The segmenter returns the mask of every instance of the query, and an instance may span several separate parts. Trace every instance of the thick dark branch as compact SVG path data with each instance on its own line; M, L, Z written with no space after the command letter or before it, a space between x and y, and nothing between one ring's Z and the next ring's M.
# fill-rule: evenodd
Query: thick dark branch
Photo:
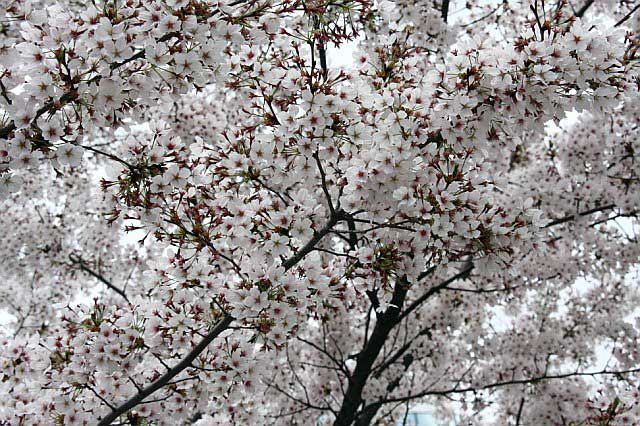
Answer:
M347 223L349 231L349 236L348 240L350 247L351 250L355 250L357 248L358 242L358 238L356 234L356 230L355 223L353 219L353 217L351 217L347 219Z
M444 21L447 22L448 18L449 6L450 0L442 0L441 11L441 15Z
M12 120L8 125L1 128L0 129L0 139L8 139L9 135L17 128Z
M323 78L326 79L328 75L328 69L327 62L325 45L323 41L319 41L319 53L320 65L322 70Z
M320 22L320 17L316 15L313 18L313 23L316 34L314 34L314 42L317 40L320 63L322 74L323 79L327 80L326 79L328 75L328 70L326 52L325 43L322 38ZM312 51L315 47L311 44Z
M433 266L419 274L418 279L417 277L418 281L419 281L425 278L436 270L437 266Z
M401 347L392 355L390 356L374 369L374 377L378 377L391 365L398 361L413 344L417 338L421 336L426 335L431 338L430 330L431 326L427 326L420 330L416 336L411 339ZM409 354L403 357L403 364L407 356L414 357Z
M518 286L510 287L504 286L506 287L499 288L481 289L483 288L475 289L469 289L453 287L447 287L442 290L452 291L481 294L486 293L506 292L510 292L520 287Z
M9 105L12 105L12 100L8 97L6 87L5 87L1 77L0 78L0 93L5 100L6 100Z
M378 317L380 304L379 299L377 294L377 290L368 290L364 293L366 293L370 300L371 304L371 306L375 312L376 317Z
M397 323L397 319L404 302L408 288L408 284L405 279L399 279L396 283L392 298L391 303L385 312L378 318L370 339L362 352L358 354L356 366L350 378L348 387L339 412L334 422L334 426L348 426L352 424L362 400L362 392L371 372L372 367L382 348L393 326Z
M595 0L587 0L583 6L576 12L574 16L578 18L582 18L587 11L593 4Z
M383 405L381 402L375 402L363 408L356 420L356 426L370 426L375 416ZM388 384L386 390L387 394L392 393L399 385L403 376L399 376ZM405 372L409 369L415 358L410 354L406 354L403 358L402 364ZM379 374L375 375L379 377Z
M104 284L110 289L114 291L124 298L129 304L130 302L124 291L114 285L101 274L95 271L88 267L86 263L80 258L70 254L69 258L73 263L79 265L80 269L89 274L100 281Z
M191 365L191 364L207 347L212 341L228 328L233 320L232 316L225 316L206 336L199 344L195 347L175 366L168 371L161 377L115 409L99 422L97 426L105 426L109 425L120 416L124 414L142 402L147 397L166 385L175 377Z

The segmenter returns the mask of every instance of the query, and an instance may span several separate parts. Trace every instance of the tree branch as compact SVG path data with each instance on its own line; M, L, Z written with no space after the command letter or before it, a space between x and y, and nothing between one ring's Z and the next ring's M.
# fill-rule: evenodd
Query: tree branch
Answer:
M607 210L614 209L616 206L613 204L609 204L604 206L598 207L582 212L581 212L576 215L569 215L559 219L554 220L543 226L546 228L573 220L574 220L579 216L586 216L594 213L601 212Z
M87 265L81 258L71 254L68 256L72 263L77 264L82 271L86 272L106 285L110 289L114 291L124 298L128 303L131 303L124 291L114 285L101 274L94 271L90 268Z
M583 6L576 12L574 16L578 18L582 18L589 8L591 7L595 0L587 0Z
M109 425L120 416L124 414L142 402L147 397L163 387L184 370L189 367L194 360L203 352L212 341L228 328L233 320L231 316L226 315L206 336L199 344L195 347L175 366L168 371L161 377L112 411L98 423L98 426L105 426Z
M331 232L333 226L341 220L346 219L347 215L343 210L337 210L330 217L330 218L323 228L319 231L301 248L291 257L283 262L282 266L284 267L285 271L291 269L296 264L305 256L314 249L315 245L326 235Z
M91 146L77 144L79 145L76 145L84 149L92 152L106 157L114 161L118 162L122 164L131 170L135 170L135 167L126 161L120 158L113 154L111 154L101 150L99 150Z
M165 386L177 375L190 366L193 360L198 357L214 339L221 333L226 330L234 319L232 316L227 314L214 328L186 357L157 380L107 415L104 419L99 422L97 426L107 426L118 417L133 408L140 403L148 396ZM340 220L344 218L345 213L341 211L337 211L328 222L306 245L290 258L283 263L285 270L289 270L294 266L307 254L311 251L320 239L330 232L331 228Z
M317 150L313 155L319 170L321 177L321 183L322 189L327 199L327 202L332 216L336 216L336 212L330 195L328 189L326 181L326 176L323 168L320 161L319 156Z
M447 22L448 18L449 6L450 0L442 0L441 11L441 15L445 23Z
M617 27L621 25L625 22L640 8L640 4L638 4L632 9L621 19L613 26L616 27Z
M523 396L520 402L519 407L519 408L517 413L515 426L520 426L522 412L523 410L525 399Z
M421 304L433 295L437 293L441 290L445 288L451 283L459 279L464 279L468 277L473 268L473 263L452 277L435 286L430 289L424 294L413 302L402 314L398 316L397 323L401 322L405 318L414 310L418 308Z
M604 370L597 372L576 372L552 375L546 375L524 379L513 380L498 382L476 387L457 388L453 388L445 390L437 390L433 391L429 390L403 397L391 398L380 401L385 404L410 400L427 396L441 396L459 393L477 392L482 390L522 384L532 384L543 381L568 378L574 377L608 375L619 375L636 373L640 372L640 368L627 370L615 371Z
M333 426L348 426L352 424L362 400L362 392L371 372L372 367L382 348L393 326L397 323L397 319L404 302L408 289L408 284L405 279L400 278L396 283L392 298L391 303L387 309L378 319L371 336L366 346L363 350L357 357L357 363L352 375L339 412L334 422Z

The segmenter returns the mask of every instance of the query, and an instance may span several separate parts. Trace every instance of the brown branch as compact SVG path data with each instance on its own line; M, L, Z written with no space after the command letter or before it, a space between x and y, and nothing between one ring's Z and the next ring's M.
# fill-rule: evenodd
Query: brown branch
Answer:
M441 10L441 15L445 23L447 22L448 18L449 6L450 0L444 0L442 1Z
M328 221L322 229L315 233L315 235L301 248L291 257L284 261L282 265L286 271L292 268L296 264L305 256L314 249L315 245L325 236L332 231L333 226L341 220L345 220L348 216L343 210L337 210L330 217Z
M93 270L87 266L83 259L72 254L68 255L72 263L77 264L80 268L82 270L97 279L104 284L110 289L114 291L122 297L129 303L131 303L124 291L114 285L101 274Z
M593 4L595 0L587 0L583 6L576 12L574 16L578 18L582 18L587 11Z
M521 422L521 417L524 405L525 399L523 396L520 402L519 407L519 408L517 413L515 426L520 426Z
M373 331L371 337L363 351L358 354L356 366L350 378L348 387L339 412L334 422L333 426L347 426L351 425L356 417L358 409L362 402L362 392L371 372L372 367L382 348L390 332L396 323L405 299L408 289L408 284L405 279L399 279L396 283L390 305L384 313L377 320Z
M632 9L620 20L613 26L616 27L617 27L621 25L625 22L640 8L640 4L638 4Z
M543 226L546 228L556 225L571 221L577 219L578 216L586 216L594 213L601 212L607 210L614 209L616 206L613 204L609 204L604 206L598 207L582 212L573 215L569 215L559 219L554 220Z
M603 375L611 375L615 376L640 372L640 368L627 370L617 371L604 370L596 372L576 372L552 375L546 375L523 379L505 381L493 383L481 386L461 388L454 388L443 390L428 390L403 397L391 398L380 401L385 404L410 400L427 396L443 396L453 394L462 393L477 392L483 390L515 385L528 384L533 384L544 381L576 377L580 377L587 376L591 377Z
M142 402L146 398L169 383L175 377L191 365L191 364L207 347L212 341L228 328L233 320L231 316L226 315L205 337L201 342L197 345L177 364L161 377L112 411L105 417L99 421L98 426L105 426L109 425L120 416L124 414Z
M437 293L445 288L451 283L459 279L464 279L468 277L473 268L473 263L452 277L435 286L431 288L424 294L417 299L410 305L407 308L402 314L398 316L397 323L401 322L405 318L413 311L416 309L429 298L433 295Z

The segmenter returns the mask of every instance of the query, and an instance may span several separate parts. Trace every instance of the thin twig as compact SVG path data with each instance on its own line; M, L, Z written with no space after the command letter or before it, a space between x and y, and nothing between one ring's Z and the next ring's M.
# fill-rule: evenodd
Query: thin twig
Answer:
M614 209L616 206L613 204L609 204L604 206L598 207L582 212L573 215L569 215L559 219L554 220L543 226L546 228L556 225L571 221L577 218L577 216L586 216L594 213L601 212L607 210Z
M576 377L589 376L591 377L603 375L607 375L620 376L624 374L631 374L640 372L640 368L617 371L611 371L605 370L594 372L578 372L550 375L546 375L522 379L517 379L492 383L480 386L472 386L463 388L455 387L450 389L440 390L428 390L407 396L387 399L379 401L383 403L390 403L404 401L427 396L441 396L459 393L475 393L483 390L515 385L532 384L544 381Z
M104 284L110 289L114 291L124 298L128 303L131 303L124 291L114 285L101 274L93 270L87 266L83 259L70 253L69 258L73 263L79 265L80 269L89 274L100 281Z
M517 414L515 426L520 426L521 417L525 400L525 399L523 396L520 402L519 407Z

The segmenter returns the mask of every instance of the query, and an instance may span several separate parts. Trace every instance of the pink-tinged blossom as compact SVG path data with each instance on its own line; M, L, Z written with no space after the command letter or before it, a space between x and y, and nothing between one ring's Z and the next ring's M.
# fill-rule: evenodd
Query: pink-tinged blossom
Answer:
M582 17L566 2L469 3L464 14L454 14L453 2L344 0L330 2L174 0L108 2L86 7L64 0L51 5L11 0L0 5L4 26L0 49L0 226L1 230L0 310L11 315L0 334L0 424L98 424L117 423L226 425L393 424L417 404L430 404L443 419L461 424L609 424L636 419L640 333L634 310L640 297L633 281L638 264L639 159L637 75L638 37L633 5L590 2ZM353 67L331 66L333 55L348 54L353 49ZM597 361L605 350L608 362L604 370Z

